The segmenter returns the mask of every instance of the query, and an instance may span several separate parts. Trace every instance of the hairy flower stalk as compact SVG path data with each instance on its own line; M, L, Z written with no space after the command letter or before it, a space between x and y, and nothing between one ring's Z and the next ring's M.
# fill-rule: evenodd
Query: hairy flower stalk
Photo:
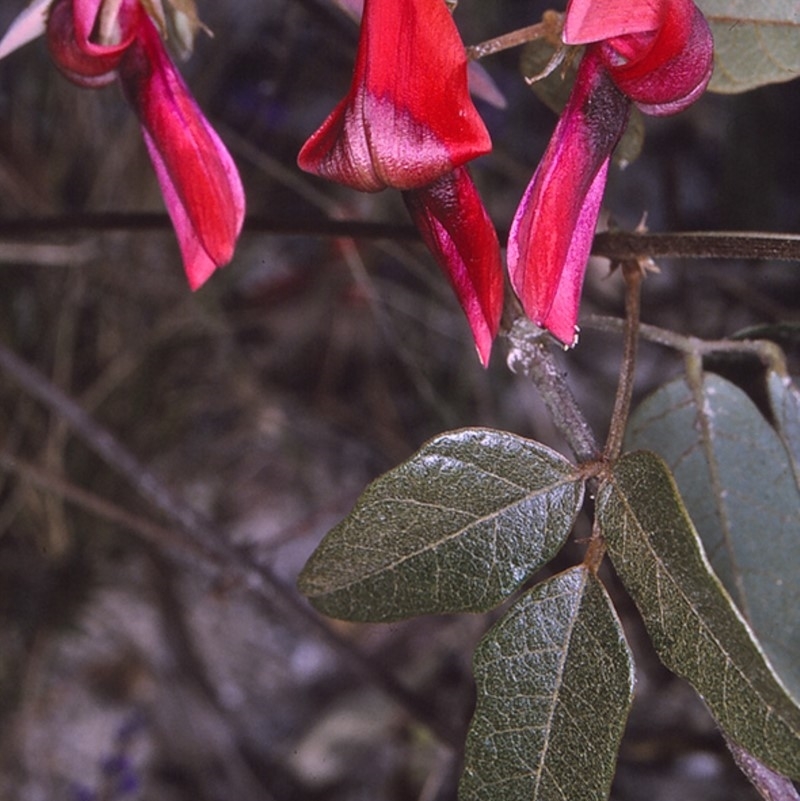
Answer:
M127 100L136 113L179 242L187 278L193 290L201 286L217 268L230 262L244 220L245 200L240 178L230 155L198 107L168 55L157 27L139 0L51 0L35 3L19 16L0 44L0 57L44 31L51 55L60 72L81 87L95 88L119 80Z
M713 42L705 18L691 0L643 0L622 3L617 0L571 0L566 13L563 38L566 44L587 44L572 92L542 160L523 197L513 221L508 244L508 265L510 280L528 316L567 345L576 343L578 309L583 279L606 182L611 155L627 124L631 102L648 114L661 116L683 111L703 93L712 74Z
M374 192L389 187L401 190L412 217L440 266L449 278L469 322L481 360L486 365L502 313L503 284L499 245L493 225L484 209L465 163L491 150L490 137L468 94L466 53L456 27L442 0L366 0L352 85L348 93L299 152L298 163L302 169L361 191Z

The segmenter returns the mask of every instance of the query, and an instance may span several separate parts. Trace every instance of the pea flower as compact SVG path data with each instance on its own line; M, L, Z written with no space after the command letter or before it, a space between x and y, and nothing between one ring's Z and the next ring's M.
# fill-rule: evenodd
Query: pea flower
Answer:
M567 45L587 44L572 92L540 164L524 194L511 226L507 255L510 280L528 316L568 346L576 344L578 308L585 269L589 256L612 153L625 129L632 103L648 114L660 116L676 113L691 105L704 92L713 70L713 41L706 20L691 0L571 0L567 9L562 37Z
M245 202L241 181L231 156L198 107L166 51L157 27L139 0L37 0L16 19L0 44L0 58L44 32L54 63L65 76L81 87L95 88L119 80L126 99L136 113L178 239L189 284L196 290L219 268L230 261L244 220Z
M444 0L365 0L356 62L350 91L301 149L297 164L307 171L361 191L374 192L389 187L402 191L407 206L427 245L451 282L469 322L482 364L486 364L499 326L503 300L503 282L498 239L465 164L491 150L490 137L468 94L466 52Z

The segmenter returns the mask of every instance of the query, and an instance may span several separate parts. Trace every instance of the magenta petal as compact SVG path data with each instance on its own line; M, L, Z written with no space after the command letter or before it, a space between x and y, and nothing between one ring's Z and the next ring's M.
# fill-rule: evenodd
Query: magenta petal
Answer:
M484 366L488 364L493 341L498 331L503 305L503 278L499 244L495 229L483 205L467 168L460 167L430 185L402 193L407 207L426 244L449 279L470 325L481 362Z
M507 257L510 280L527 314L536 324L546 328L568 346L574 343L580 292L601 202L610 156L626 126L630 104L614 85L601 63L596 46L589 46L580 65L574 88L544 155L523 197L512 223L508 244Z
M590 254L600 208L604 194L610 158L606 158L599 170L588 190L575 227L564 264L564 268L560 276L550 308L540 324L565 344L572 346L577 342L577 323L582 286L586 267Z
M198 289L209 279L218 266L205 250L192 224L185 207L178 193L159 150L144 127L142 133L159 182L162 194L177 237L188 282L192 290Z
M145 134L145 138L181 248L187 277L192 288L198 288L215 268L230 262L244 220L245 202L242 185L232 158L201 112L165 51L157 30L149 18L144 18L137 37L120 63L119 76L129 102L138 115Z

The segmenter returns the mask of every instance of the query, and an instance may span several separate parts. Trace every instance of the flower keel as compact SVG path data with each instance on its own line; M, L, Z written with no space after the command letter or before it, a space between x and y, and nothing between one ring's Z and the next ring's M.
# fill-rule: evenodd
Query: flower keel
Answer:
M524 195L511 226L507 254L509 277L526 313L536 324L549 330L566 345L575 345L580 292L602 198L611 154L627 124L629 104L610 79L596 51L587 51L579 67L574 90L565 108L541 162Z
M140 27L136 39L126 52L119 66L119 77L129 103L139 117L145 139L179 242L190 287L195 289L202 285L216 268L229 262L242 227L245 210L244 193L238 173L230 155L201 112L165 51L157 29L147 17Z
M498 331L503 304L503 281L499 244L495 229L483 205L467 168L460 167L429 185L402 193L405 203L426 244L449 279L470 325L480 360L484 367L488 364L493 341Z

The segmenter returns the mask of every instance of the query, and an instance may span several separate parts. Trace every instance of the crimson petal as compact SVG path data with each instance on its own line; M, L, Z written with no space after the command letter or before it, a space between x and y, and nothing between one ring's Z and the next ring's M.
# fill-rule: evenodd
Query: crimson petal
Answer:
M388 186L403 190L420 188L491 149L490 137L468 94L466 53L453 19L442 0L366 0L352 85L346 97L305 144L297 158L300 168L362 191L378 191Z
M632 35L609 40L600 44L605 64L617 86L646 113L661 116L676 113L688 107L705 91L713 70L713 38L705 17L691 0L672 0L664 5L661 24L651 35Z
M126 52L119 66L119 76L128 101L139 117L145 138L180 245L187 277L193 290L202 285L216 268L230 262L244 220L245 202L241 181L231 156L200 110L168 56L155 25L146 15L142 20L136 38Z
M484 366L488 364L493 341L498 331L503 304L503 278L499 244L495 229L481 201L477 190L466 167L460 167L427 186L402 193L407 207L426 244L449 279L469 322L481 362Z

